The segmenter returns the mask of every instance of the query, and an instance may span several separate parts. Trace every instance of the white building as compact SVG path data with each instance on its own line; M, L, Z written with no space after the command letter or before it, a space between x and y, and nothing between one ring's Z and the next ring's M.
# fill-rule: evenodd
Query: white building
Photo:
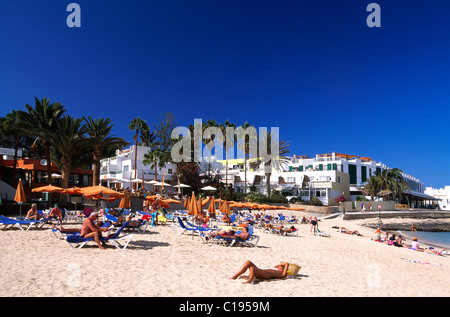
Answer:
M293 156L289 162L279 170L273 169L270 180L271 190L279 192L284 195L293 196L299 196L304 200L309 200L313 197L318 198L325 205L337 205L334 199L341 195L354 200L359 196L363 195L362 190L369 178L376 173L388 168L385 164L366 157L336 153L318 154L313 158L305 156ZM219 172L223 182L233 185L236 191L245 192L245 184L247 184L247 192L254 190L266 194L266 177L262 169L252 170L247 162L247 182L245 182L245 176L244 159L228 160L228 169L226 174L225 161L218 161L223 165ZM418 179L403 172L403 177L410 187L411 194L421 197L424 191L424 184Z
M440 199L440 201L438 201L440 211L441 210L445 210L450 211L450 186L445 186L444 188L440 188L438 189L430 187L426 187L425 192L425 194L432 196L436 198Z
M117 183L119 188L133 188L132 182L135 178L142 179L145 181L155 180L155 168L151 166L153 164L143 165L144 155L150 151L150 147L140 146L137 147L137 159L136 170L134 169L135 151L135 147L134 145L129 148L124 150L116 150L116 155L112 157L103 159L101 161L100 180L104 183L110 184ZM167 183L172 183L177 180L174 176L176 169L176 164L167 163L163 168L157 166L156 171L156 180L161 182L164 174L164 181ZM143 186L147 191L153 188L151 184L147 184Z

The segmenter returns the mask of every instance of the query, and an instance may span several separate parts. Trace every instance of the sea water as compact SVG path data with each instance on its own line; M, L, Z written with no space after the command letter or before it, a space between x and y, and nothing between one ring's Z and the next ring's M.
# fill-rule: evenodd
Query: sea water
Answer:
M437 232L419 231L411 232L413 231L408 231L406 232L401 232L411 240L413 236L418 238L419 245L422 243L447 248L450 252L450 232Z

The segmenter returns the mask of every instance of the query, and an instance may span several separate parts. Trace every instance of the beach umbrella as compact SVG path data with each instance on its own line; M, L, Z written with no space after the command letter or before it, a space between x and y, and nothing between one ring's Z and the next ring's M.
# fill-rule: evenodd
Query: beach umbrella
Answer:
M196 198L194 192L192 192L192 196L191 197L189 206L188 211L188 215L196 215L198 214L198 210Z
M48 186L44 186L32 189L32 192L49 193L49 194L58 192L60 193L64 190L63 188L51 185L46 185ZM49 198L49 206L50 208L51 199L51 195Z
M125 209L127 209L131 207L131 205L130 198L128 194L125 194L122 198L121 200L118 208Z
M54 173L50 175L53 177L51 178L62 178L62 175ZM44 175L46 176L43 176L43 178L48 178L48 175Z
M209 216L211 217L215 217L216 211L214 197L212 197L208 210Z
M18 185L17 187L15 196L14 201L18 202L20 206L20 218L22 215L22 203L26 201L26 197L25 193L21 179L19 179Z
M174 203L172 204L180 204L183 202L170 198L169 199L165 199L161 201L168 204Z
M81 188L75 186L75 187L64 189L63 189L62 193L72 195L82 195L83 193L81 189Z
M198 215L199 214L203 214L202 208L203 206L202 201L202 197L200 196L197 202Z
M124 194L104 186L99 185L97 186L92 186L81 188L83 195L88 196L100 195L115 196L119 198L123 197L125 195Z
M48 186L44 186L32 189L32 192L44 192L48 193L63 192L64 189L63 188L51 185L46 185Z
M230 212L229 206L226 200L225 200L222 205L221 205L219 210L223 213L225 214L229 214Z
M211 197L207 197L206 199L202 199L202 206L205 206L211 199Z
M98 199L104 197L102 198L107 198L108 201L113 200L124 197L124 194L116 191L112 189L100 185L96 186L92 186L81 188L84 197Z
M201 190L209 191L210 189L211 191L218 190L214 187L210 186L206 186L206 187L201 188Z

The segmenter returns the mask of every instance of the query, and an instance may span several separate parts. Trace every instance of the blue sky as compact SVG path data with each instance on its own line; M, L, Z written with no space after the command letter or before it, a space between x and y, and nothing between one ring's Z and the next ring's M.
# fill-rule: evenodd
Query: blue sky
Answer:
M407 0L374 1L381 6L381 28L369 28L366 24L368 1L358 0L337 1L333 0L290 1L236 0L132 1L118 0L74 1L81 6L81 28L68 28L66 6L73 1L10 1L3 1L0 10L0 116L34 101L34 95L63 103L71 116L109 117L114 125L114 133L132 142L132 133L127 126L133 118L140 116L152 126L159 121L161 114L171 112L180 126L192 125L195 118L226 120L242 125L246 120L257 127L279 127L281 138L291 142L291 153L296 155L334 152L367 156L420 178L428 186L441 187L450 184L449 112L450 96L450 17L450 1L416 1Z

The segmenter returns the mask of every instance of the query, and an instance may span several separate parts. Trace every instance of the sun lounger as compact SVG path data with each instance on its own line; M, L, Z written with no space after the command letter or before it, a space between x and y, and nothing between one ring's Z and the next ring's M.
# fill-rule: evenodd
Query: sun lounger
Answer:
M40 228L46 222L42 220L34 220L20 219L16 219L4 216L0 216L0 224L5 226L4 229L7 229L8 227L12 227L16 226L17 227L23 231L28 231L30 228L35 227Z
M121 236L120 235L124 229L128 226L128 221L115 233L109 237L105 237L101 238L101 241L106 242L110 242L118 249L122 250L126 249L134 234L135 233L131 233ZM81 248L89 242L94 240L94 238L84 238L77 234L72 234L65 237L66 240L73 249L74 245L78 245L78 248ZM119 241L125 240L125 244L121 245Z
M180 235L186 232L190 232L192 234L198 234L201 232L208 232L216 229L212 228L206 228L190 225L191 226L186 225L180 217L176 217L176 221L177 220L175 224L172 224L172 228L174 231L178 231L178 235Z
M330 237L330 234L327 233L323 231L321 231L318 229L317 228L316 232L318 236L326 237Z
M259 240L259 236L255 235L254 234L254 228L252 227L248 227L248 232L250 235L248 239L244 240L240 238L231 238L219 236L215 237L216 240L218 244L229 245L227 246L231 247L235 245L245 246L256 247Z
M134 229L141 233L145 232L149 224L147 220L143 220L137 225L138 226L129 224L126 229ZM118 218L112 215L108 214L105 215L105 216L108 221L108 222L104 225L109 227L110 226L114 223L118 221Z

